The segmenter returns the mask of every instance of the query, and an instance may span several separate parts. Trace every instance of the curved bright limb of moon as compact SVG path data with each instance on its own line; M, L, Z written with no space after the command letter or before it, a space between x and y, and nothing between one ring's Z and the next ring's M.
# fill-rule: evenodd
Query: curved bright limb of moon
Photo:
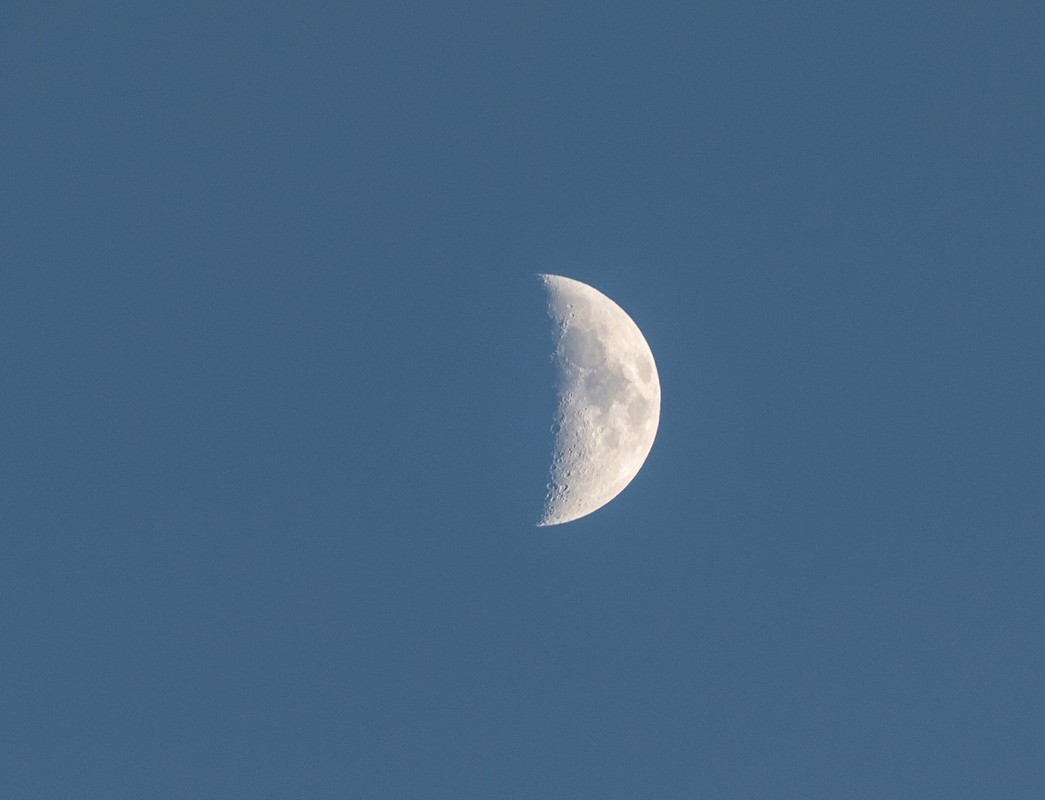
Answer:
M565 523L590 514L617 496L633 479L647 459L656 435L660 416L661 388L652 352L637 325L617 304L591 286L563 276L540 275L549 296L549 314L554 322L555 349L553 358L557 366L558 405L553 429L556 433L550 480L541 526Z

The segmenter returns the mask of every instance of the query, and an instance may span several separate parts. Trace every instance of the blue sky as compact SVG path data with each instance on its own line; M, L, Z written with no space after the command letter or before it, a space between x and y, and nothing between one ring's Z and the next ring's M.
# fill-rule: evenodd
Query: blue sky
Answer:
M0 470L0 794L6 797L1037 798L1045 791L1045 687L1043 336L1045 332L1045 77L1040 66L1045 12L1034 3L756 3L632 4L188 3L175 8L104 2L14 6L3 11L0 207ZM657 359L664 394L659 438L635 482L603 510L567 526L536 529L550 459L553 368L539 272L574 276L614 298L642 328Z

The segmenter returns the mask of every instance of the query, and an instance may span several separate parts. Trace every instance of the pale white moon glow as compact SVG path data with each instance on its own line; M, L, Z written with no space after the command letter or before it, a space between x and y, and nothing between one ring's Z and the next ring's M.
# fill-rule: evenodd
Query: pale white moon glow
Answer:
M555 442L546 502L539 526L561 524L586 516L612 500L630 483L645 462L655 438L659 422L661 395L659 378L651 350L637 325L618 305L593 287L567 277L540 275L549 297L549 313L554 323L558 405L554 422Z

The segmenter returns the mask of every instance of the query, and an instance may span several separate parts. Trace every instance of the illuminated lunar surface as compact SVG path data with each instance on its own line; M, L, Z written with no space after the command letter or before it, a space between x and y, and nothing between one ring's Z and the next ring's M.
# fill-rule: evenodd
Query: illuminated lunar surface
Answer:
M653 444L659 423L661 395L659 378L652 352L638 326L617 304L597 290L581 282L561 276L540 275L549 297L549 313L554 323L555 348L553 358L557 367L558 404L553 429L556 433L548 494L539 526L562 524L588 515L613 499L630 483L645 462Z

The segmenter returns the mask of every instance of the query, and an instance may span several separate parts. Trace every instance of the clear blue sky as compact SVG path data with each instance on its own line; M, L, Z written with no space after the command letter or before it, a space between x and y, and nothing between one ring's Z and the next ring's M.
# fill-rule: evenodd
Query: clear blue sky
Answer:
M1045 797L1045 69L1045 9L1040 2L304 3L19 3L0 11L0 790L4 798L801 798L805 799ZM575 276L617 300L645 331L661 371L664 404L658 442L634 483L606 508L570 526L536 529L551 450L552 342L536 272Z

